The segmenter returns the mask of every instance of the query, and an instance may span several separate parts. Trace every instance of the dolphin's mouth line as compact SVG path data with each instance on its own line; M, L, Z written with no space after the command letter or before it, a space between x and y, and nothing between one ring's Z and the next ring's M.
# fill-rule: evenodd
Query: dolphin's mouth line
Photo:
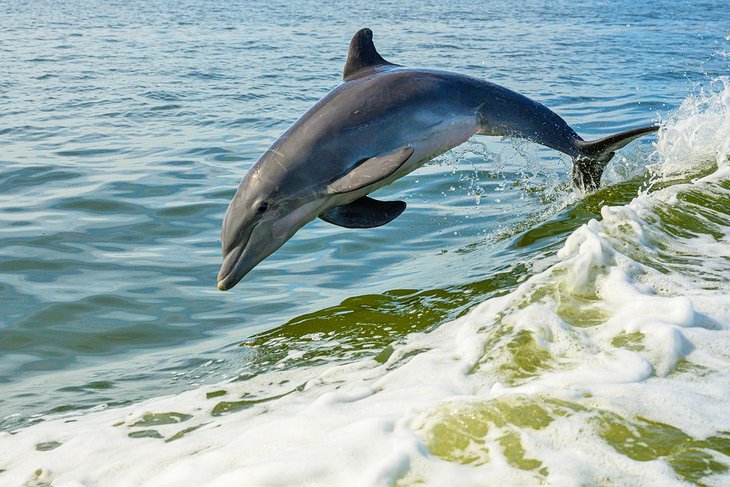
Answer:
M258 224L257 222L251 229L246 239L241 241L238 245L234 247L225 255L223 264L217 277L217 285L218 289L224 291L230 289L234 285L227 286L229 278L236 275L245 260L244 257L246 252L246 248L249 244L254 231ZM227 268L230 268L224 275L220 274Z

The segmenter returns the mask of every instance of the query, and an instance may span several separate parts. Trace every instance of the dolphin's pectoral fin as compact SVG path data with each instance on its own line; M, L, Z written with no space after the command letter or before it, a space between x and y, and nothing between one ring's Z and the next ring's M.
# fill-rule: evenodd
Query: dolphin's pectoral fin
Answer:
M331 209L321 214L320 218L328 223L347 228L372 228L381 226L386 224L398 217L406 209L406 203L402 201L380 201L365 196L346 205L339 206Z
M348 57L343 72L343 80L348 81L361 77L364 73L357 74L361 71L367 68L380 66L395 65L385 60L377 51L372 40L372 31L367 28L359 30L353 37L349 48Z
M328 185L327 190L329 194L339 194L346 193L358 190L374 184L390 176L408 160L415 150L410 147L405 147L385 156L369 158L361 161L351 171Z

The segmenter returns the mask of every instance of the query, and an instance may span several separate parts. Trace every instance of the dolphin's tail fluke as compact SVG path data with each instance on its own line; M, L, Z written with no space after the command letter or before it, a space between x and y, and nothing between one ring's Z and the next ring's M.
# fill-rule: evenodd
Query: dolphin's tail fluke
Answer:
M590 141L576 140L577 155L573 156L573 184L581 190L594 190L599 187L602 174L607 164L617 151L635 139L644 135L658 130L660 125L653 125L627 131L599 139Z

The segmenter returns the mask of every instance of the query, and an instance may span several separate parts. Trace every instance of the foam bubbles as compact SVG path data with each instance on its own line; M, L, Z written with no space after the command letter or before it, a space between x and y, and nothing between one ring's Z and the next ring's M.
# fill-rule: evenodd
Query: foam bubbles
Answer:
M701 88L697 94L687 97L676 111L663 124L658 137L656 148L659 160L654 169L664 179L675 176L679 176L694 172L698 169L717 167L726 171L730 154L730 78L722 77L715 80L706 88Z

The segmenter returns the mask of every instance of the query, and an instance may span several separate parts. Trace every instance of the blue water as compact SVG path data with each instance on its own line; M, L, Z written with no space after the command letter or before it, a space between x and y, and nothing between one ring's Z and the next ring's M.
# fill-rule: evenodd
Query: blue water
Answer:
M214 282L221 259L219 231L223 214L241 178L267 147L321 96L338 84L351 35L362 26L372 27L380 54L398 64L453 70L497 82L548 105L587 139L658 121L700 86L730 71L730 11L726 1L686 2L471 2L462 6L445 1L364 3L284 2L23 2L7 0L0 3L0 371L0 429L14 429L39 420L42 413L126 404L247 373L277 351L275 344L261 351L243 345L265 332L281 341L301 341L307 330L288 332L305 322L329 331L327 322L336 320L340 336L365 323L374 328L389 320L397 324L366 341L355 334L350 347L366 355L415 329L435 326L487 295L505 293L526 276L533 255L554 250L566 232L595 214L602 203L626 203L636 188L584 206L564 197L570 193L569 162L553 152L531 145L486 138L448 155L380 192L407 200L408 210L391 224L372 230L349 231L317 221L308 225L229 293L218 292ZM640 178L652 148L646 140L608 170L611 182ZM361 321L348 323L347 316L355 310ZM556 223L541 234L543 220Z

